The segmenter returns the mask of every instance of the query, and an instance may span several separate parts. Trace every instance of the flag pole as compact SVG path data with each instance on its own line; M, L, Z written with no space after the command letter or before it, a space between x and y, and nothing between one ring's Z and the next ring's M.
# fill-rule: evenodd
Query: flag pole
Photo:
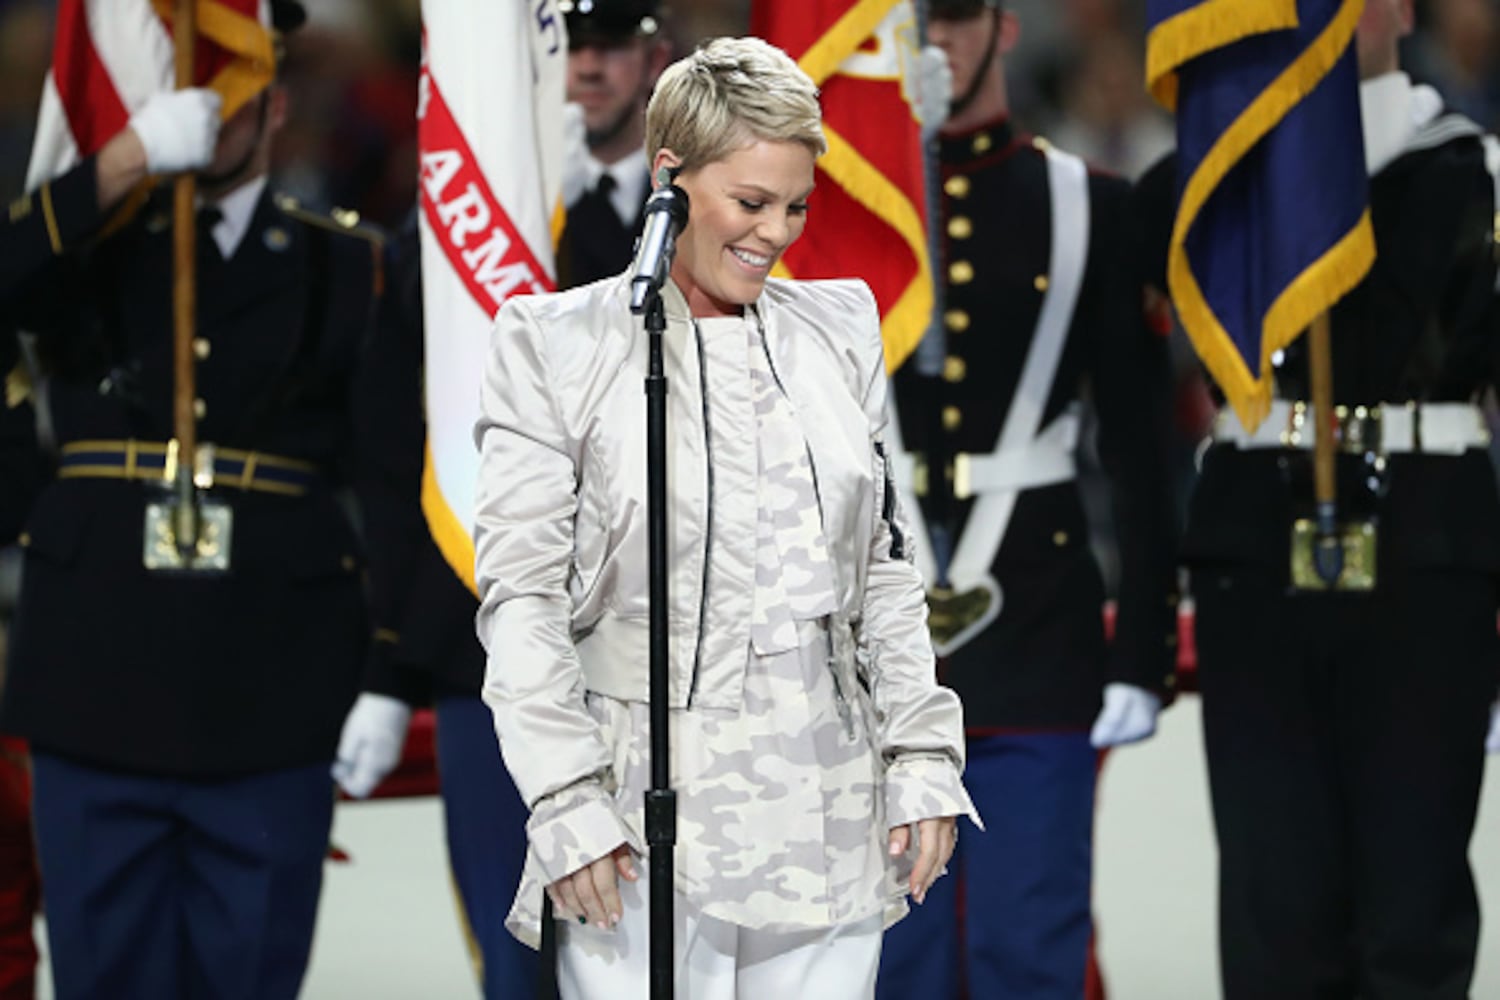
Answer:
M1344 554L1337 523L1337 504L1335 435L1337 422L1333 404L1331 335L1329 313L1325 310L1314 319L1309 332L1309 357L1314 434L1314 487L1316 538L1313 553L1314 565L1319 577L1330 589L1335 586L1343 572Z
M173 485L175 492L174 535L183 563L189 565L196 550L199 530L197 505L193 478L196 452L195 369L193 350L196 304L195 248L196 180L192 173L183 173L174 181L174 384L173 421L176 458ZM191 88L194 83L194 58L196 39L196 0L176 0L173 19L175 82L177 89Z

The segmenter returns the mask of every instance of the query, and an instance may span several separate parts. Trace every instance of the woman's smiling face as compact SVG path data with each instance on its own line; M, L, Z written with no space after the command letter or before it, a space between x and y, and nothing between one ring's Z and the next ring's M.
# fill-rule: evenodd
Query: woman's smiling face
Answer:
M765 281L780 255L800 236L806 223L808 198L813 188L815 156L810 148L798 141L754 140L719 159L678 175L675 183L689 195L690 220L677 239L671 277L683 293L694 316L736 315L759 296ZM676 165L675 155L665 148L658 153L652 170Z

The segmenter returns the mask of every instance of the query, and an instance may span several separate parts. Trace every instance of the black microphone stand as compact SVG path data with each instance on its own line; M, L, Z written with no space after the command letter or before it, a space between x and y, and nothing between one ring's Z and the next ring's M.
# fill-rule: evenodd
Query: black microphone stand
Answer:
M669 726L668 622L666 377L664 373L662 339L666 318L659 288L650 289L643 309L649 344L648 372L644 384L647 400L647 476L649 599L649 705L651 784L645 796L645 829L649 852L650 910L649 939L650 1000L671 1000L674 993L674 883L677 812L675 791L671 788Z

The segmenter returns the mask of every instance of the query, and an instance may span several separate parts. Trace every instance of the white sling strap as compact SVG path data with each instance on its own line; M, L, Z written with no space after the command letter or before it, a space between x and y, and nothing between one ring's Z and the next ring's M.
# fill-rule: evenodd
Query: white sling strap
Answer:
M1037 437L1078 301L1088 255L1090 214L1087 168L1080 158L1048 147L1046 151L1051 199L1051 242L1048 286L1022 373L995 450L998 455L1031 448ZM977 585L988 573L1005 533L1020 491L1011 489L978 494L947 573L953 589L962 590ZM1063 413L1058 420L1077 420L1076 414Z

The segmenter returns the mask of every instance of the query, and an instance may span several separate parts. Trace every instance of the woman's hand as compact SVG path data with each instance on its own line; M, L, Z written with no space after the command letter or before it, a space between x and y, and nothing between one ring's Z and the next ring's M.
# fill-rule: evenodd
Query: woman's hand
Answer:
M610 929L621 920L623 911L616 875L630 882L638 880L629 845L622 843L609 854L577 870L548 886L547 891L557 915L567 918L576 918L579 923L593 923L601 929Z
M915 824L893 828L889 836L889 853L893 857L903 854L909 849L912 826L916 826L919 851L909 880L909 893L918 904L924 903L926 892L944 870L956 847L956 816L922 819Z

